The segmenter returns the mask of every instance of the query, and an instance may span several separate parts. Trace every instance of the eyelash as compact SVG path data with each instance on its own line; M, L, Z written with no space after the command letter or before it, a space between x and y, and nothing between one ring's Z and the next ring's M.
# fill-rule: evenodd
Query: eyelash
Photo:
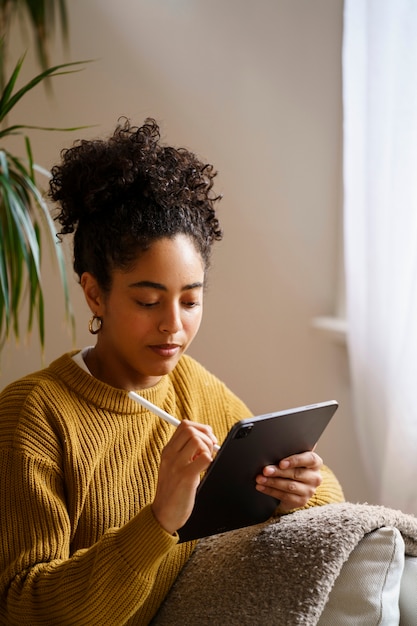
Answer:
M147 308L152 308L156 307L159 303L158 301L156 302L147 303L139 301L137 301L137 303L140 307ZM191 301L193 302L185 302L181 304L187 308L194 308L200 305L200 302L196 301Z

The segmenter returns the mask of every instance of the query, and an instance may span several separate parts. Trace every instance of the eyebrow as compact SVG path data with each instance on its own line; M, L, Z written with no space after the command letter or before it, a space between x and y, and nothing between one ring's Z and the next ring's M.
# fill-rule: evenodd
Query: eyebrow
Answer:
M136 282L129 285L130 288L150 288L162 291L168 291L167 287L163 284L151 281L144 280L143 281ZM181 291L186 291L201 288L204 286L202 282L197 282L188 284L183 287Z

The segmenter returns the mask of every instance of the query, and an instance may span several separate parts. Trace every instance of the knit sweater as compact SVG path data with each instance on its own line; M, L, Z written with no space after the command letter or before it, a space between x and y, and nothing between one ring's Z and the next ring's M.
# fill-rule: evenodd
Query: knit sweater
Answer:
M195 542L179 544L177 535L169 535L155 519L150 506L154 497L161 452L173 433L174 428L131 400L126 391L104 384L83 371L67 353L45 369L12 383L0 395L0 623L10 625L145 625L149 623L193 550ZM172 373L163 377L157 385L140 392L145 398L181 420L186 418L211 425L220 442L224 439L233 422L252 415L249 409L221 382L190 357L184 355ZM308 506L344 500L340 487L332 472L324 467L322 484Z

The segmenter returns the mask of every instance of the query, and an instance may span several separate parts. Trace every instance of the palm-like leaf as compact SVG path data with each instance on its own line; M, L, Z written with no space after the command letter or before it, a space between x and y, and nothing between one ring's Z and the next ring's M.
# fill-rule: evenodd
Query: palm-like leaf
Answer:
M54 33L59 26L59 27L65 47L68 45L68 34L69 32L66 5L65 0L0 0L0 32L2 37L2 41L0 47L0 87L4 86L4 75L7 43L6 36L10 29L13 19L16 14L21 18L23 24L26 16L33 32L37 58L40 66L43 71L50 65L48 56L48 47Z
M47 44L51 37L51 34L55 29L56 24L58 20L57 15L58 14L64 41L67 42L68 32L68 25L65 0L15 0L15 2L25 10L28 15L32 25L35 36L35 40L38 58L40 65L43 70L47 69L49 64Z
M14 156L5 149L0 149L0 346L13 333L17 340L20 336L19 321L21 306L24 299L28 299L29 307L27 330L31 331L34 317L37 317L40 342L43 348L45 335L44 312L44 303L41 278L41 225L47 236L47 240L53 243L52 248L57 261L63 287L66 315L74 331L74 319L70 301L64 257L61 249L57 242L56 231L46 203L35 182L35 170L40 168L34 164L29 138L25 137L25 159ZM80 63L63 64L47 69L14 93L14 89L23 61L23 56L17 63L0 97L0 124L19 100L38 84L47 78L76 71ZM0 140L9 135L20 133L22 129L35 127L19 124L15 124L0 131Z
M38 84L48 78L60 75L73 73L79 71L79 69L68 69L71 68L76 68L76 66L85 65L86 61L61 64L50 68L37 75L15 93L13 91L22 66L24 61L25 55L23 55L18 61L9 79L4 88L0 98L0 124L11 110L24 95ZM0 137L9 133L8 128L0 132ZM20 126L20 128L28 128L28 126Z

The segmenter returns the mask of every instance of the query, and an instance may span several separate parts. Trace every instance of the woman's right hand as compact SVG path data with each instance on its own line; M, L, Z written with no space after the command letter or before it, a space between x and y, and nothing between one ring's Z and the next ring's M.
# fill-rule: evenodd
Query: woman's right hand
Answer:
M152 510L155 517L160 524L168 533L172 534L184 525L191 513L194 505L196 491L200 481L200 476L209 466L213 458L214 446L217 442L210 426L185 420L178 427L171 439L162 451L156 494L152 506Z

